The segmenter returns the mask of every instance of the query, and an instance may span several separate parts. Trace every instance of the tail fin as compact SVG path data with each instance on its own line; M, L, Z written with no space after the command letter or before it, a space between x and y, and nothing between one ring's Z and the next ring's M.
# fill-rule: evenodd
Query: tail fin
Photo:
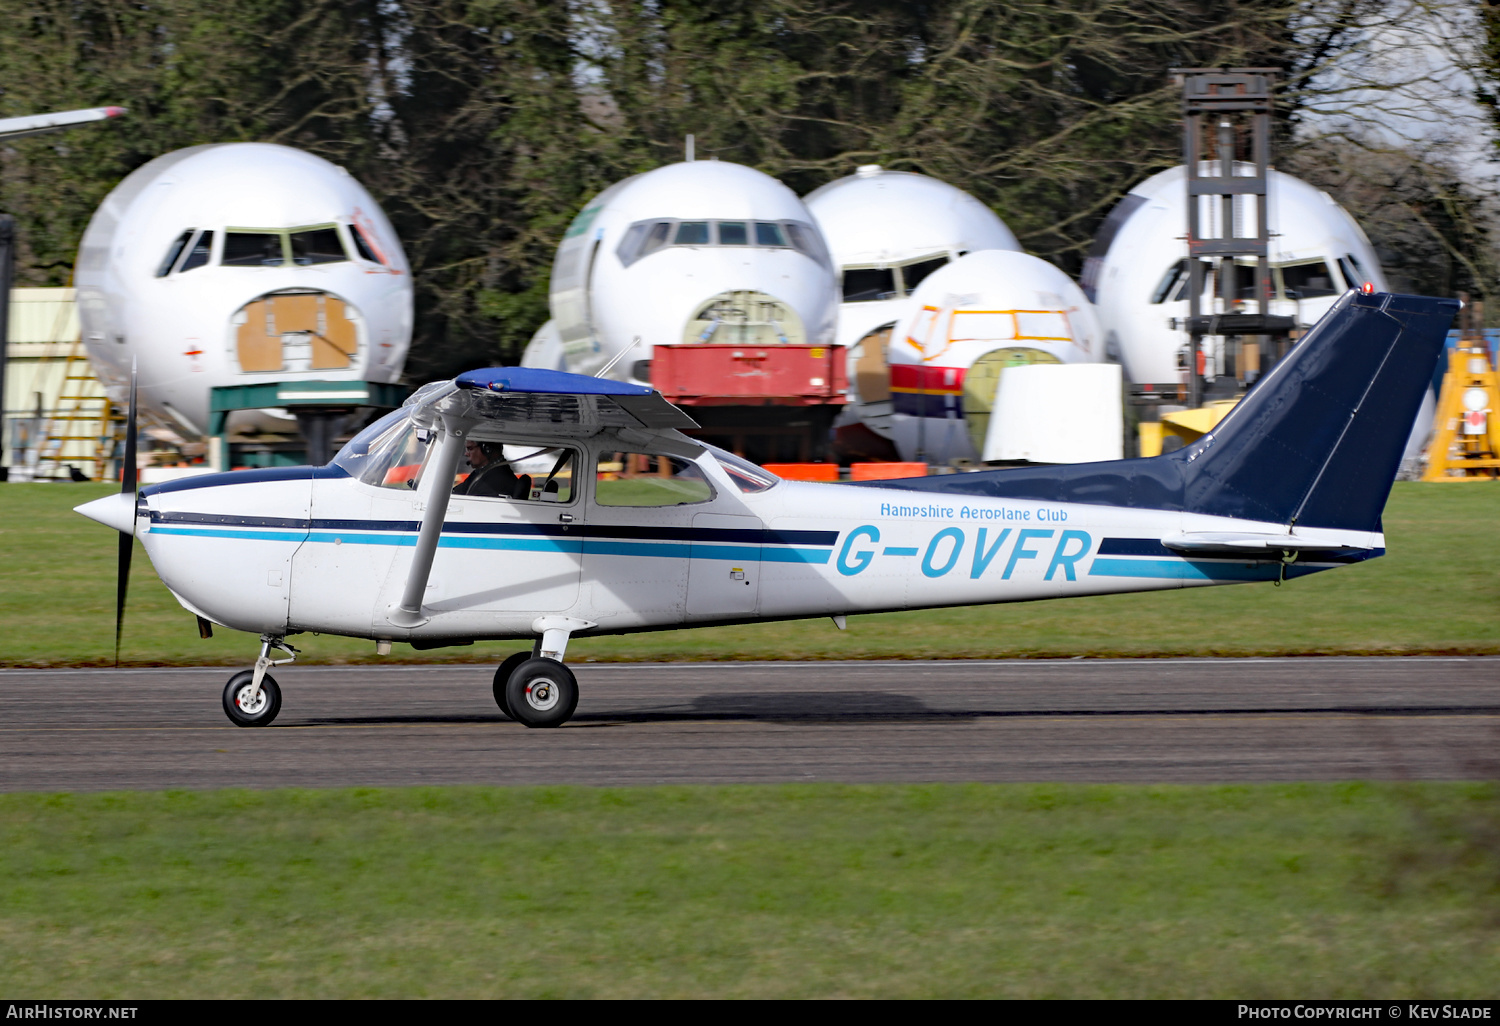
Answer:
M1211 433L1177 452L1148 459L1004 470L878 483L905 489L1196 512L1264 522L1373 531L1379 529L1380 517L1414 419L1458 307L1455 300L1400 295L1346 294Z

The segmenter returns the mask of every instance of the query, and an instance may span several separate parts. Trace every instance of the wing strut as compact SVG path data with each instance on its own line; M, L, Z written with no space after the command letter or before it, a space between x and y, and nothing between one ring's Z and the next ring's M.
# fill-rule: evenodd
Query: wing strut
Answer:
M440 538L451 494L452 482L464 445L467 423L444 417L442 421L442 437L430 471L431 480L422 521L403 593L398 605L388 610L388 621L398 627L413 629L427 623L430 618L422 613L422 606L433 562Z

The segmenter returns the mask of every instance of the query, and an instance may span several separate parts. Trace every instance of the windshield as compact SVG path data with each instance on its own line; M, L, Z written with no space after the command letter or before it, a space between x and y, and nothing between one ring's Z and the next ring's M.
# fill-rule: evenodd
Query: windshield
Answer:
M407 420L410 410L406 408L400 408L384 415L364 428L348 441L331 462L357 478L362 476L371 458L372 450L381 451L376 442L387 435L393 426Z
M767 490L777 484L781 479L763 468L731 453L713 446L706 446L738 489L745 493L755 493Z

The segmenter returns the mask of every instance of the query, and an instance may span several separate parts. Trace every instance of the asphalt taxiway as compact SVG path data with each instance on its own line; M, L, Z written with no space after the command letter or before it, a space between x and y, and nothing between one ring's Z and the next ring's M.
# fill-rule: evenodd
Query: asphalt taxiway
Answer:
M280 719L269 729L239 729L225 719L218 697L231 669L0 670L0 791L446 784L621 784L822 781L867 782L988 781L1169 782L1500 778L1500 658L1305 658L1251 659L633 664L575 664L582 695L574 720L559 730L529 730L504 718L490 698L491 666L285 667L275 671L285 696Z

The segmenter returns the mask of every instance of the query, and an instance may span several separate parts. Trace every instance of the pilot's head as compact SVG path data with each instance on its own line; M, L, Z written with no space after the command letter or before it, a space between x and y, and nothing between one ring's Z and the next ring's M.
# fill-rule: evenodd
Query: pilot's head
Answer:
M479 469L488 465L501 455L499 443L475 441L471 439L465 442L465 458L471 468Z

